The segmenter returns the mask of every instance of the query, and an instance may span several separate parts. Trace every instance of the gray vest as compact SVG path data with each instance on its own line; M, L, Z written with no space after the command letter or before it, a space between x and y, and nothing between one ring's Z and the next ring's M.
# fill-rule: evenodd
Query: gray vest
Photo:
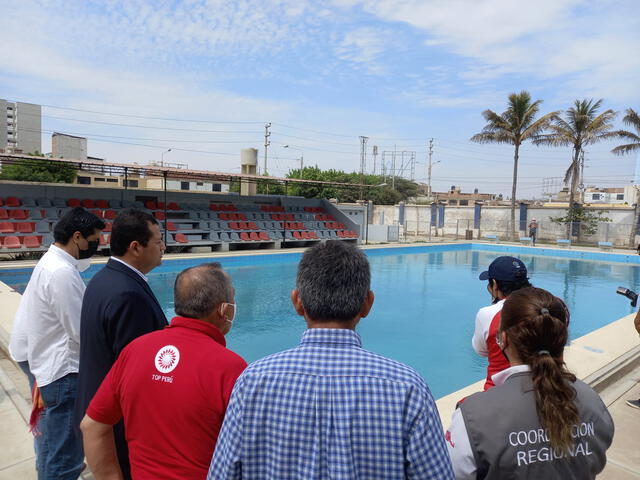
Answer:
M540 424L536 410L535 401L530 372L522 372L511 375L504 384L468 397L462 405L461 409L477 468L477 479L512 479L577 480L594 479L606 464L606 450L611 444L614 431L613 421L606 407L598 395L589 386L578 380L573 385L576 391L576 400L580 421L572 430L575 443L568 453L552 449L549 444L547 434Z

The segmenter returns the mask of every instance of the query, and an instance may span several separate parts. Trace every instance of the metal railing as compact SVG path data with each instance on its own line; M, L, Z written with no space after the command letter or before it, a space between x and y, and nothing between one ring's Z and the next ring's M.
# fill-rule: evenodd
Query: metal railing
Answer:
M478 228L474 228L474 221L469 219L446 222L441 226L433 226L426 222L406 221L400 230L400 241L431 241L440 239L447 240L477 240L512 241L518 242L529 236L529 228L520 231L518 223L516 231L516 238L511 238L511 222L488 219L482 219ZM573 244L597 246L601 242L609 242L615 247L637 248L636 237L631 236L633 225L608 222L600 222L590 225L579 223L562 224L551 222L539 222L536 234L536 242L556 245L558 240L569 240Z

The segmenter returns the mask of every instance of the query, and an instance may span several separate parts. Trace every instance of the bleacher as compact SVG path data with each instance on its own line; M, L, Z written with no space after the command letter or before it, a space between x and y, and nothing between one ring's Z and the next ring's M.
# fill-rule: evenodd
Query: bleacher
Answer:
M17 253L46 250L53 241L53 227L59 218L73 207L82 206L104 220L106 227L100 238L100 249L108 250L113 221L120 210L133 207L147 210L157 219L162 230L166 230L166 243L169 250L181 247L209 246L215 249L229 249L230 246L272 244L303 246L309 243L329 239L357 240L360 235L345 223L346 217L332 206L333 214L324 207L308 205L306 200L288 198L284 206L277 198L267 205L265 200L249 200L243 197L229 201L171 202L143 201L67 198L37 198L25 196L8 196L0 199L0 253Z

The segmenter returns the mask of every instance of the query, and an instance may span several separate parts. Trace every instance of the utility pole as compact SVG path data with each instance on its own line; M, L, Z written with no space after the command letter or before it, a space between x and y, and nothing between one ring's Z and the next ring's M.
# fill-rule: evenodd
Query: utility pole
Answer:
M374 144L372 152L373 156L373 175L376 175L376 161L378 153L378 146Z
M415 172L416 158L416 154L415 152L411 152L411 161L410 159L411 164L410 171L410 175L411 181L415 181Z
M584 166L585 160L584 156L585 154L584 150L581 150L580 169L580 182L578 186L581 192L580 197L580 203L584 203L584 194L585 190L584 177Z
M304 178L303 177L303 168L304 162L303 157L303 153L301 153L300 162L300 179Z
M395 168L396 156L396 146L394 143L394 149L392 155L392 169L391 167L392 173L392 189L396 190L395 189L395 176L396 172Z
M271 122L265 124L264 147L264 160L263 175L267 175L268 170L267 170L268 148L270 146L270 142L269 138L271 134L269 130L271 126Z
M428 156L428 200L431 201L432 195L431 187L432 165L433 142L433 138L432 137L429 142L428 149L429 147Z
M360 170L360 177L361 185L365 184L364 183L364 176L366 168L366 145L369 137L363 136L359 137L361 144ZM360 192L360 198L362 201L363 197L364 191L363 192L364 187L361 187Z

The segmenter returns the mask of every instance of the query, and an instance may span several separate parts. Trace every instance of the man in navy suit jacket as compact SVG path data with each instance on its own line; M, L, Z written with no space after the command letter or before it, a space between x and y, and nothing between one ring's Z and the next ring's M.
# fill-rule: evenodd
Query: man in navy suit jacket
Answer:
M140 336L165 327L168 322L161 307L148 284L146 275L160 264L165 247L157 221L149 214L141 210L129 209L120 213L114 222L111 237L111 257L106 266L91 279L84 294L81 315L81 332L78 395L76 402L76 415L78 422L82 419L89 403L120 353L130 342ZM125 479L130 477L129 460L122 421L114 429L118 457Z

